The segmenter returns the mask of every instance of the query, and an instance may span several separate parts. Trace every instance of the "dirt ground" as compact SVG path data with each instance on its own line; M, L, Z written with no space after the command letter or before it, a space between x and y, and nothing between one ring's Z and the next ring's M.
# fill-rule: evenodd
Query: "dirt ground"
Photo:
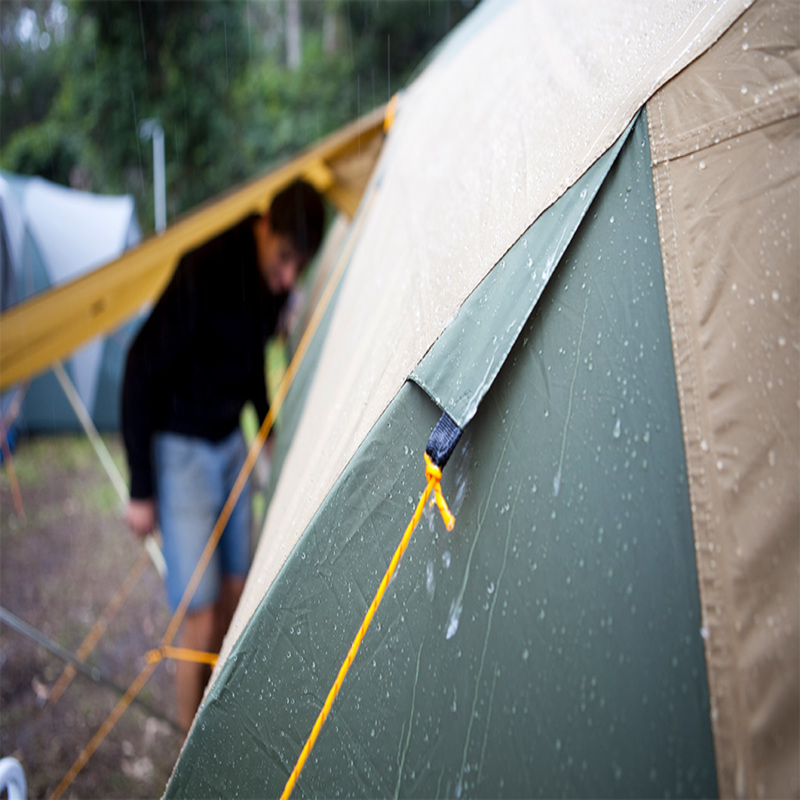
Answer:
M24 508L24 517L16 510L7 465L0 466L0 606L47 638L38 642L0 621L0 757L14 756L24 765L30 798L47 797L55 790L119 699L116 689L79 672L57 703L50 702L50 692L66 664L41 643L49 641L74 654L143 551L123 524L119 498L86 436L23 438L16 447L13 460ZM131 706L63 795L78 798L146 798L161 797L184 738L170 721L176 719L171 677L173 662L162 661L140 694L139 703ZM136 586L87 661L97 675L125 691L143 666L146 652L158 645L170 619L163 584L149 561ZM117 464L124 465L120 440L115 436L105 438Z

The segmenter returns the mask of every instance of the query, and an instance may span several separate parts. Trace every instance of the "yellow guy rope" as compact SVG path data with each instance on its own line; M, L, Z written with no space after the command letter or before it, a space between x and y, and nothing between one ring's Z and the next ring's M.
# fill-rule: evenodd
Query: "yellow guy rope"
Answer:
M169 624L162 640L162 648L170 648L185 615L190 601L212 556L226 524L250 474L303 359L341 279L357 238L354 231L349 238L348 245L340 256L337 264L303 335L292 360L277 390L266 418L262 424L200 559L179 605ZM56 800L61 797L144 686L161 659L154 658L145 664L127 692L120 700L52 794L49 800ZM367 215L362 213L361 220Z
M77 651L76 656L81 662L85 662L103 635L136 584L147 566L149 561L149 554L143 549L141 554L122 583L118 588L105 609L97 619ZM50 704L56 704L77 673L76 667L72 664L68 664L61 674L50 693L49 700Z
M300 773L334 702L388 585L410 541L411 536L421 518L426 503L433 491L434 497L430 503L436 503L448 530L453 530L455 520L446 503L440 487L441 469L435 465L426 452L425 457L427 483L411 519L372 601L313 727L307 741L287 782L281 796L281 800L288 800Z

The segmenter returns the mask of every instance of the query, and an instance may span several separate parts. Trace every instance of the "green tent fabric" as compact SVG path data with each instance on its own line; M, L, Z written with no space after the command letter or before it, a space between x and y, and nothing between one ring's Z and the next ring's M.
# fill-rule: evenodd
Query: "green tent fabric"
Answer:
M432 511L414 539L295 790L296 796L635 796L716 794L716 784L692 534L645 123L642 115L592 203L557 269L476 413L444 475L443 488L458 518L455 531L448 533ZM303 536L219 675L201 712L166 795L246 797L279 795L363 615L421 489L421 450L441 410L409 382L374 428ZM483 285L463 310L474 330L499 328L494 307L481 301ZM581 188L558 202L552 213L562 216L587 199ZM541 247L534 228L524 235L530 251ZM470 375L448 371L454 385L465 385Z
M628 135L629 129L557 203L544 212L484 280L460 310L459 314L412 373L412 378L462 428L469 422L505 360L512 346L593 200ZM504 326L496 325L494 320L503 320Z

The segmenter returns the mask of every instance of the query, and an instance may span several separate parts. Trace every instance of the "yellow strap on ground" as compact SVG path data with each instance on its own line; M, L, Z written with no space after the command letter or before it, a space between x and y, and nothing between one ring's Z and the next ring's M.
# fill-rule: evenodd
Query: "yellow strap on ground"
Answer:
M156 663L166 658L197 663L208 664L215 667L218 658L218 654L194 650L193 649L167 646L163 646L149 651L144 655L148 663Z
M427 484L408 525L357 633L302 751L281 795L281 800L288 800L301 771L335 700L388 585L410 541L411 536L422 516L426 503L431 496L438 507L448 530L452 530L455 520L448 507L440 488L441 469L434 464L426 453L425 458Z

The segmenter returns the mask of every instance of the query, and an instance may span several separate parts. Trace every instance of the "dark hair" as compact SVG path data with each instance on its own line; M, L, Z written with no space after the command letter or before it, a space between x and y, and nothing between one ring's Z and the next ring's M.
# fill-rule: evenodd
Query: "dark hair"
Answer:
M270 227L276 233L289 236L297 249L311 258L316 252L321 242L324 229L324 207L319 193L306 181L296 180L277 194L273 199L270 206Z

